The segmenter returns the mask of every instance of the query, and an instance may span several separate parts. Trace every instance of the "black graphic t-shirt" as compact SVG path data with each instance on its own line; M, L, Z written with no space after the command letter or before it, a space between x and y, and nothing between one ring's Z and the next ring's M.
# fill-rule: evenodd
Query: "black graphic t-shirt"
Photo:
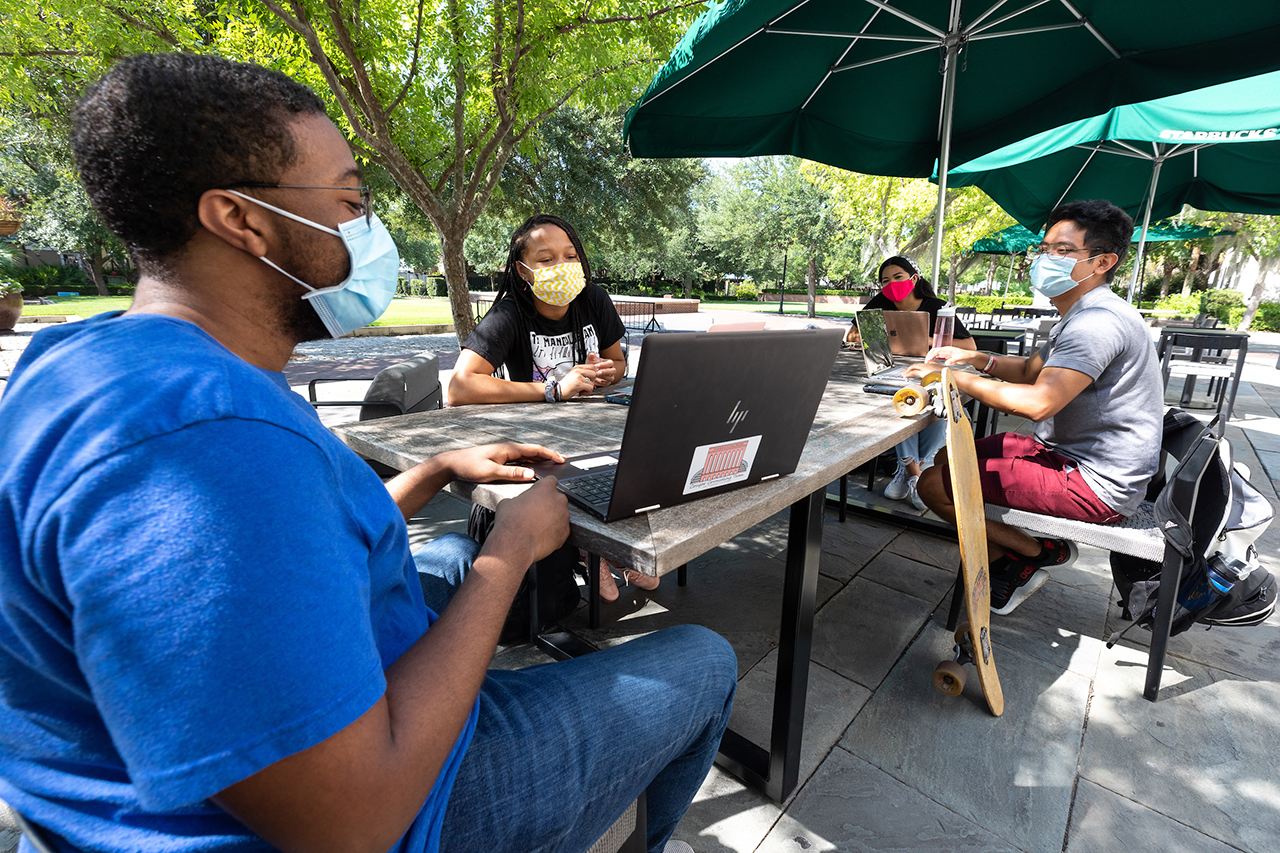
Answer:
M512 381L543 381L549 376L560 379L579 362L571 309L560 321L553 321L536 313L531 317L521 315L514 299L504 298L494 304L463 345L497 367L505 367L507 376ZM582 316L585 351L599 354L622 338L626 330L606 291L598 285L589 284L574 301Z

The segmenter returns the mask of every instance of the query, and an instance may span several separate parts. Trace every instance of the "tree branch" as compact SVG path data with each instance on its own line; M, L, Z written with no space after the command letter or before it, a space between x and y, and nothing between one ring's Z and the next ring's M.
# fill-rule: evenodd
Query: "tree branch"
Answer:
M119 18L127 24L141 29L154 35L172 47L179 48L179 41L167 28L154 26L139 19L120 8L109 4L104 4L104 8Z
M412 83L417 76L422 32L424 0L418 0L417 14L411 68L401 90L385 112L389 115L393 113L406 96Z

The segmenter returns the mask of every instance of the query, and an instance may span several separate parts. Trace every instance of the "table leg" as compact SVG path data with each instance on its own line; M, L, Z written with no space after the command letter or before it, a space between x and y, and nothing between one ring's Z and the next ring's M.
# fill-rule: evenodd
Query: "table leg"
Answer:
M768 752L731 730L725 733L716 763L761 790L776 801L781 802L795 789L798 781L816 601L817 578L822 542L824 488L793 504L791 508L779 649L770 745Z

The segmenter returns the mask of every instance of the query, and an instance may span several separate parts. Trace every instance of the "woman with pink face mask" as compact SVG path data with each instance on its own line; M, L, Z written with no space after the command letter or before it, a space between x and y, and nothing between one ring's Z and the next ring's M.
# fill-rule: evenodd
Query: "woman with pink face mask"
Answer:
M928 312L930 316L930 335L934 330L939 310L947 304L936 295L928 280L922 277L911 261L900 255L884 260L879 269L880 292L865 305L866 309ZM945 444L945 423L939 420L918 433L909 437L895 447L899 464L893 478L884 491L884 495L893 500L909 500L915 508L922 511L926 508L915 489L922 469L932 465L934 456ZM954 326L953 346L965 349L977 350L971 335L957 319ZM845 338L851 343L859 343L856 321Z
M506 402L545 402L555 404L619 382L626 377L626 361L621 344L625 328L605 289L590 282L590 268L578 234L568 222L551 214L535 214L513 233L503 276L491 308L465 342L449 383L448 398L450 406ZM619 597L611 563L600 559L600 596L609 602ZM655 589L660 579L631 569L617 569L625 581L645 589Z

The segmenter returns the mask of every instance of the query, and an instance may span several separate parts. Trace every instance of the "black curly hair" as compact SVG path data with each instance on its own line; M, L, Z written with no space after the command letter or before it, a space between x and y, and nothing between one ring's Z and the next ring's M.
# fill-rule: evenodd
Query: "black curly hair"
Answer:
M518 309L517 314L521 325L518 337L528 346L528 322L537 311L530 286L517 272L517 262L521 261L531 232L542 225L555 225L564 231L574 246L578 259L582 266L585 280L590 283L591 271L582 243L575 229L566 220L551 214L540 213L529 217L516 230L512 236L503 276L495 295L495 302L504 298L511 299ZM585 364L587 359L581 305L586 298L586 288L570 303L569 314L572 324L577 352L577 364ZM532 363L532 351L528 358Z
M106 75L88 87L74 110L70 145L92 204L112 231L125 243L141 272L163 276L167 260L179 254L199 229L197 203L205 191L244 182L273 182L297 160L298 153L290 123L296 119L325 112L323 103L312 90L273 70L216 57L176 53L135 55L119 62Z
M1116 254L1118 259L1116 263L1106 274L1106 283L1111 284L1115 271L1126 258L1133 235L1133 220L1126 212L1106 200L1096 199L1092 200L1077 200L1060 205L1051 212L1045 226L1045 234L1057 222L1067 220L1075 222L1085 233L1085 248Z

